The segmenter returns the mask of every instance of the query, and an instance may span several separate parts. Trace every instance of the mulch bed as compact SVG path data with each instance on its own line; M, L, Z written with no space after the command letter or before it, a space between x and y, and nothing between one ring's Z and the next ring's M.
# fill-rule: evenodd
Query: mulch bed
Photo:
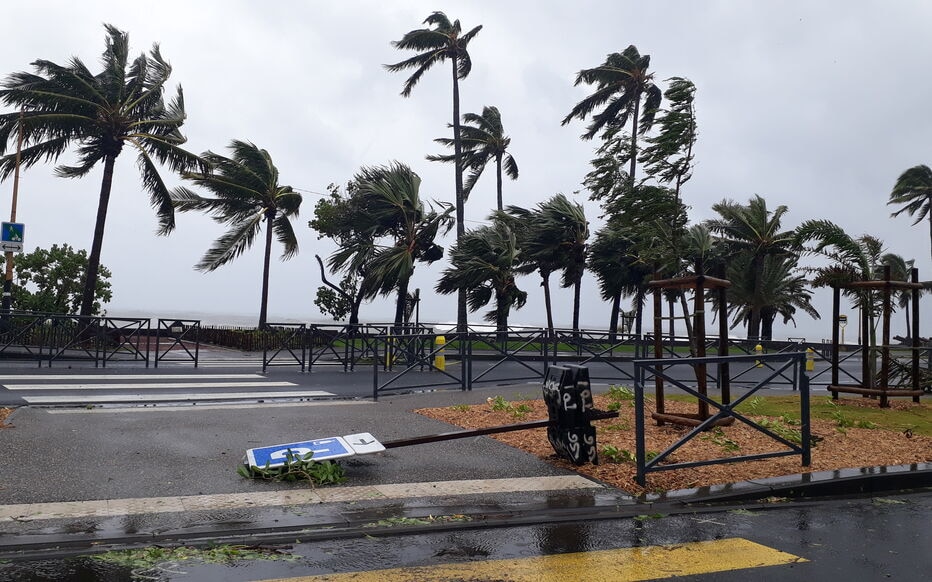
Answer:
M798 455L659 472L647 475L647 487L643 488L635 482L636 466L631 460L635 452L634 413L632 402L623 402L619 418L596 421L600 465L577 466L556 456L546 437L546 428L491 435L495 439L536 456L552 464L596 479L634 494L682 489L809 472L874 466L932 462L932 438L906 432L861 428L839 428L835 422L812 418L811 433L818 442L812 449L812 466L802 467ZM787 450L785 446L741 422L697 436L668 457L670 462L683 462ZM519 418L509 411L494 411L490 404L439 408L417 409L417 413L467 429L512 424L518 422L547 419L546 407L542 400L512 401L512 406L526 405L532 410ZM672 425L658 426L649 416L652 403L648 403L645 437L647 452L662 452L690 429ZM685 413L696 412L696 404L667 401L666 412ZM858 397L838 400L839 406L877 406ZM918 407L932 414L932 406L922 403L895 401L895 408ZM606 396L595 396L595 409L606 410L611 402ZM612 461L604 452L609 445L616 450L616 461ZM770 419L789 430L797 428L781 419ZM742 411L746 415L756 420L764 418Z

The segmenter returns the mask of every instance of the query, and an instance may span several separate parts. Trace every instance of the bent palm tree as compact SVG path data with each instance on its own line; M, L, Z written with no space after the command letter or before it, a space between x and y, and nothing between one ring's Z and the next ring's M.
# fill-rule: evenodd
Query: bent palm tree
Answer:
M903 204L903 207L890 215L896 217L904 212L915 218L913 225L917 224L922 220L927 218L929 222L930 234L930 244L932 244L932 169L925 165L919 165L907 170L900 175L890 195L888 205L895 204Z
M630 147L627 152L630 157L629 184L634 185L637 159L637 135L649 130L662 99L661 89L653 83L653 73L649 73L650 55L641 55L633 44L620 53L609 54L603 64L595 68L581 70L577 75L575 86L583 83L596 85L596 92L576 104L571 111L562 121L563 126L575 118L584 119L596 109L604 105L604 109L592 116L591 122L582 137L587 140L592 139L601 130L626 125L630 116L631 122ZM644 101L643 112L641 106L642 97Z
M115 162L126 144L135 149L143 186L158 217L160 234L168 234L175 226L173 208L169 191L158 171L157 163L179 172L194 168L201 162L197 156L179 148L187 140L179 131L186 117L181 87L167 105L163 97L172 68L161 56L158 45L130 62L128 34L106 24L107 40L102 59L103 70L95 75L75 56L66 67L44 59L33 62L35 74L23 72L11 74L2 83L0 101L23 111L0 115L0 154L5 154L8 143L22 125L24 140L21 162L26 168L42 160L55 161L70 145L76 145L77 164L58 166L55 171L59 177L84 178L98 163L104 162L94 233L81 300L80 315L92 314ZM9 154L0 159L0 177L5 178L15 170L15 155Z
M485 315L485 320L496 324L497 331L506 332L508 328L508 319L511 308L519 309L526 303L527 293L518 288L515 281L518 250L515 235L507 225L499 221L467 233L450 251L450 267L445 269L435 288L437 292L444 294L456 292L462 288L466 289L470 311L476 311L489 303L494 296L496 307Z
M425 72L435 64L450 60L452 66L453 84L453 130L455 170L455 200L457 241L464 233L464 203L465 197L462 176L463 171L460 128L460 111L459 80L467 77L471 70L471 61L467 48L469 43L481 29L481 24L463 35L459 19L451 22L444 13L439 11L432 14L423 22L435 28L412 30L405 34L400 41L392 41L392 46L398 49L420 51L418 55L391 65L386 65L386 69L393 73L414 68L414 73L407 79L401 94L405 97L410 96L412 90ZM458 299L457 325L459 331L466 331L466 293L460 292Z
M467 197L490 161L495 160L496 164L497 190L497 208L500 212L503 208L502 183L502 169L513 180L518 178L518 168L512 155L507 151L511 141L509 137L505 135L499 110L493 106L485 106L481 115L468 113L463 116L464 124L460 129L463 155L462 164L471 171L464 186L464 196ZM455 155L430 155L426 158L432 161L455 162ZM455 147L454 141L446 137L433 140L448 147Z
M438 234L448 232L452 226L452 206L440 204L445 209L441 212L426 208L419 195L420 177L405 164L395 162L388 166L362 168L353 178L355 184L356 208L362 210L356 218L356 228L361 232L371 233L371 237L356 237L331 256L330 263L333 268L363 268L364 276L360 291L367 300L380 294L385 295L397 291L395 323L400 325L404 319L404 307L410 281L417 262L431 263L442 258L444 249L434 241ZM384 237L389 238L386 245L379 241Z
M279 184L279 173L267 151L245 141L233 140L229 147L233 153L232 159L207 151L203 157L211 167L207 172L186 172L183 177L214 194L213 198L203 197L184 187L177 187L171 194L174 205L180 211L199 211L208 213L216 222L230 226L227 232L217 239L196 266L197 270L209 272L235 259L251 246L265 222L265 240L259 327L264 327L267 321L268 285L273 235L284 247L281 260L290 259L298 253L298 244L290 219L297 216L303 197L290 187Z

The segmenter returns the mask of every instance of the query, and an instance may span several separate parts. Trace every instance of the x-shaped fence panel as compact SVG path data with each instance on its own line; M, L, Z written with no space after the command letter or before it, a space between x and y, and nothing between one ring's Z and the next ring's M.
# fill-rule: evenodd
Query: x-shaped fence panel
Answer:
M636 375L639 379L635 384L635 413L637 482L645 487L647 473L795 455L801 455L801 466L809 466L811 462L810 407L809 379L804 370L805 352L786 352L764 355L665 359L648 359L635 361ZM645 417L645 399L646 379L658 376L717 411L649 461L646 460ZM718 420L734 418L788 448L783 450L757 454L674 463L660 464L682 446L703 432L713 427ZM791 369L800 400L800 444L790 441L757 422L736 411L737 407L782 374ZM770 365L770 374L761 379L743 395L729 403L721 403L689 386L671 375L667 370L677 366L695 366L699 364L742 364L756 360L767 361Z

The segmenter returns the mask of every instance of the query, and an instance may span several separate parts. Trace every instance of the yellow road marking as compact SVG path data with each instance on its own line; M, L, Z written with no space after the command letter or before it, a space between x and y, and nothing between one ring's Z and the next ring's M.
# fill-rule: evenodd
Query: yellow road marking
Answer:
M496 560L322 575L272 580L266 582L387 582L411 581L424 582L457 580L509 582L559 582L582 579L589 581L632 582L805 562L803 558L740 538L726 539L682 544L562 554L520 559Z

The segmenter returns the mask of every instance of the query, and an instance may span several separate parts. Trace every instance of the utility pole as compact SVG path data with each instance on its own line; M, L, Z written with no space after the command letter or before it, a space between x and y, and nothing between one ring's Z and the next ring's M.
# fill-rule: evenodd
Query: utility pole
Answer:
M17 205L20 168L23 137L23 127L24 113L21 108L19 119L17 146L15 162L11 214L10 222L15 224ZM5 255L6 263L6 269L3 289L2 302L0 306L4 312L9 313L11 309L13 270L13 252L9 251Z

